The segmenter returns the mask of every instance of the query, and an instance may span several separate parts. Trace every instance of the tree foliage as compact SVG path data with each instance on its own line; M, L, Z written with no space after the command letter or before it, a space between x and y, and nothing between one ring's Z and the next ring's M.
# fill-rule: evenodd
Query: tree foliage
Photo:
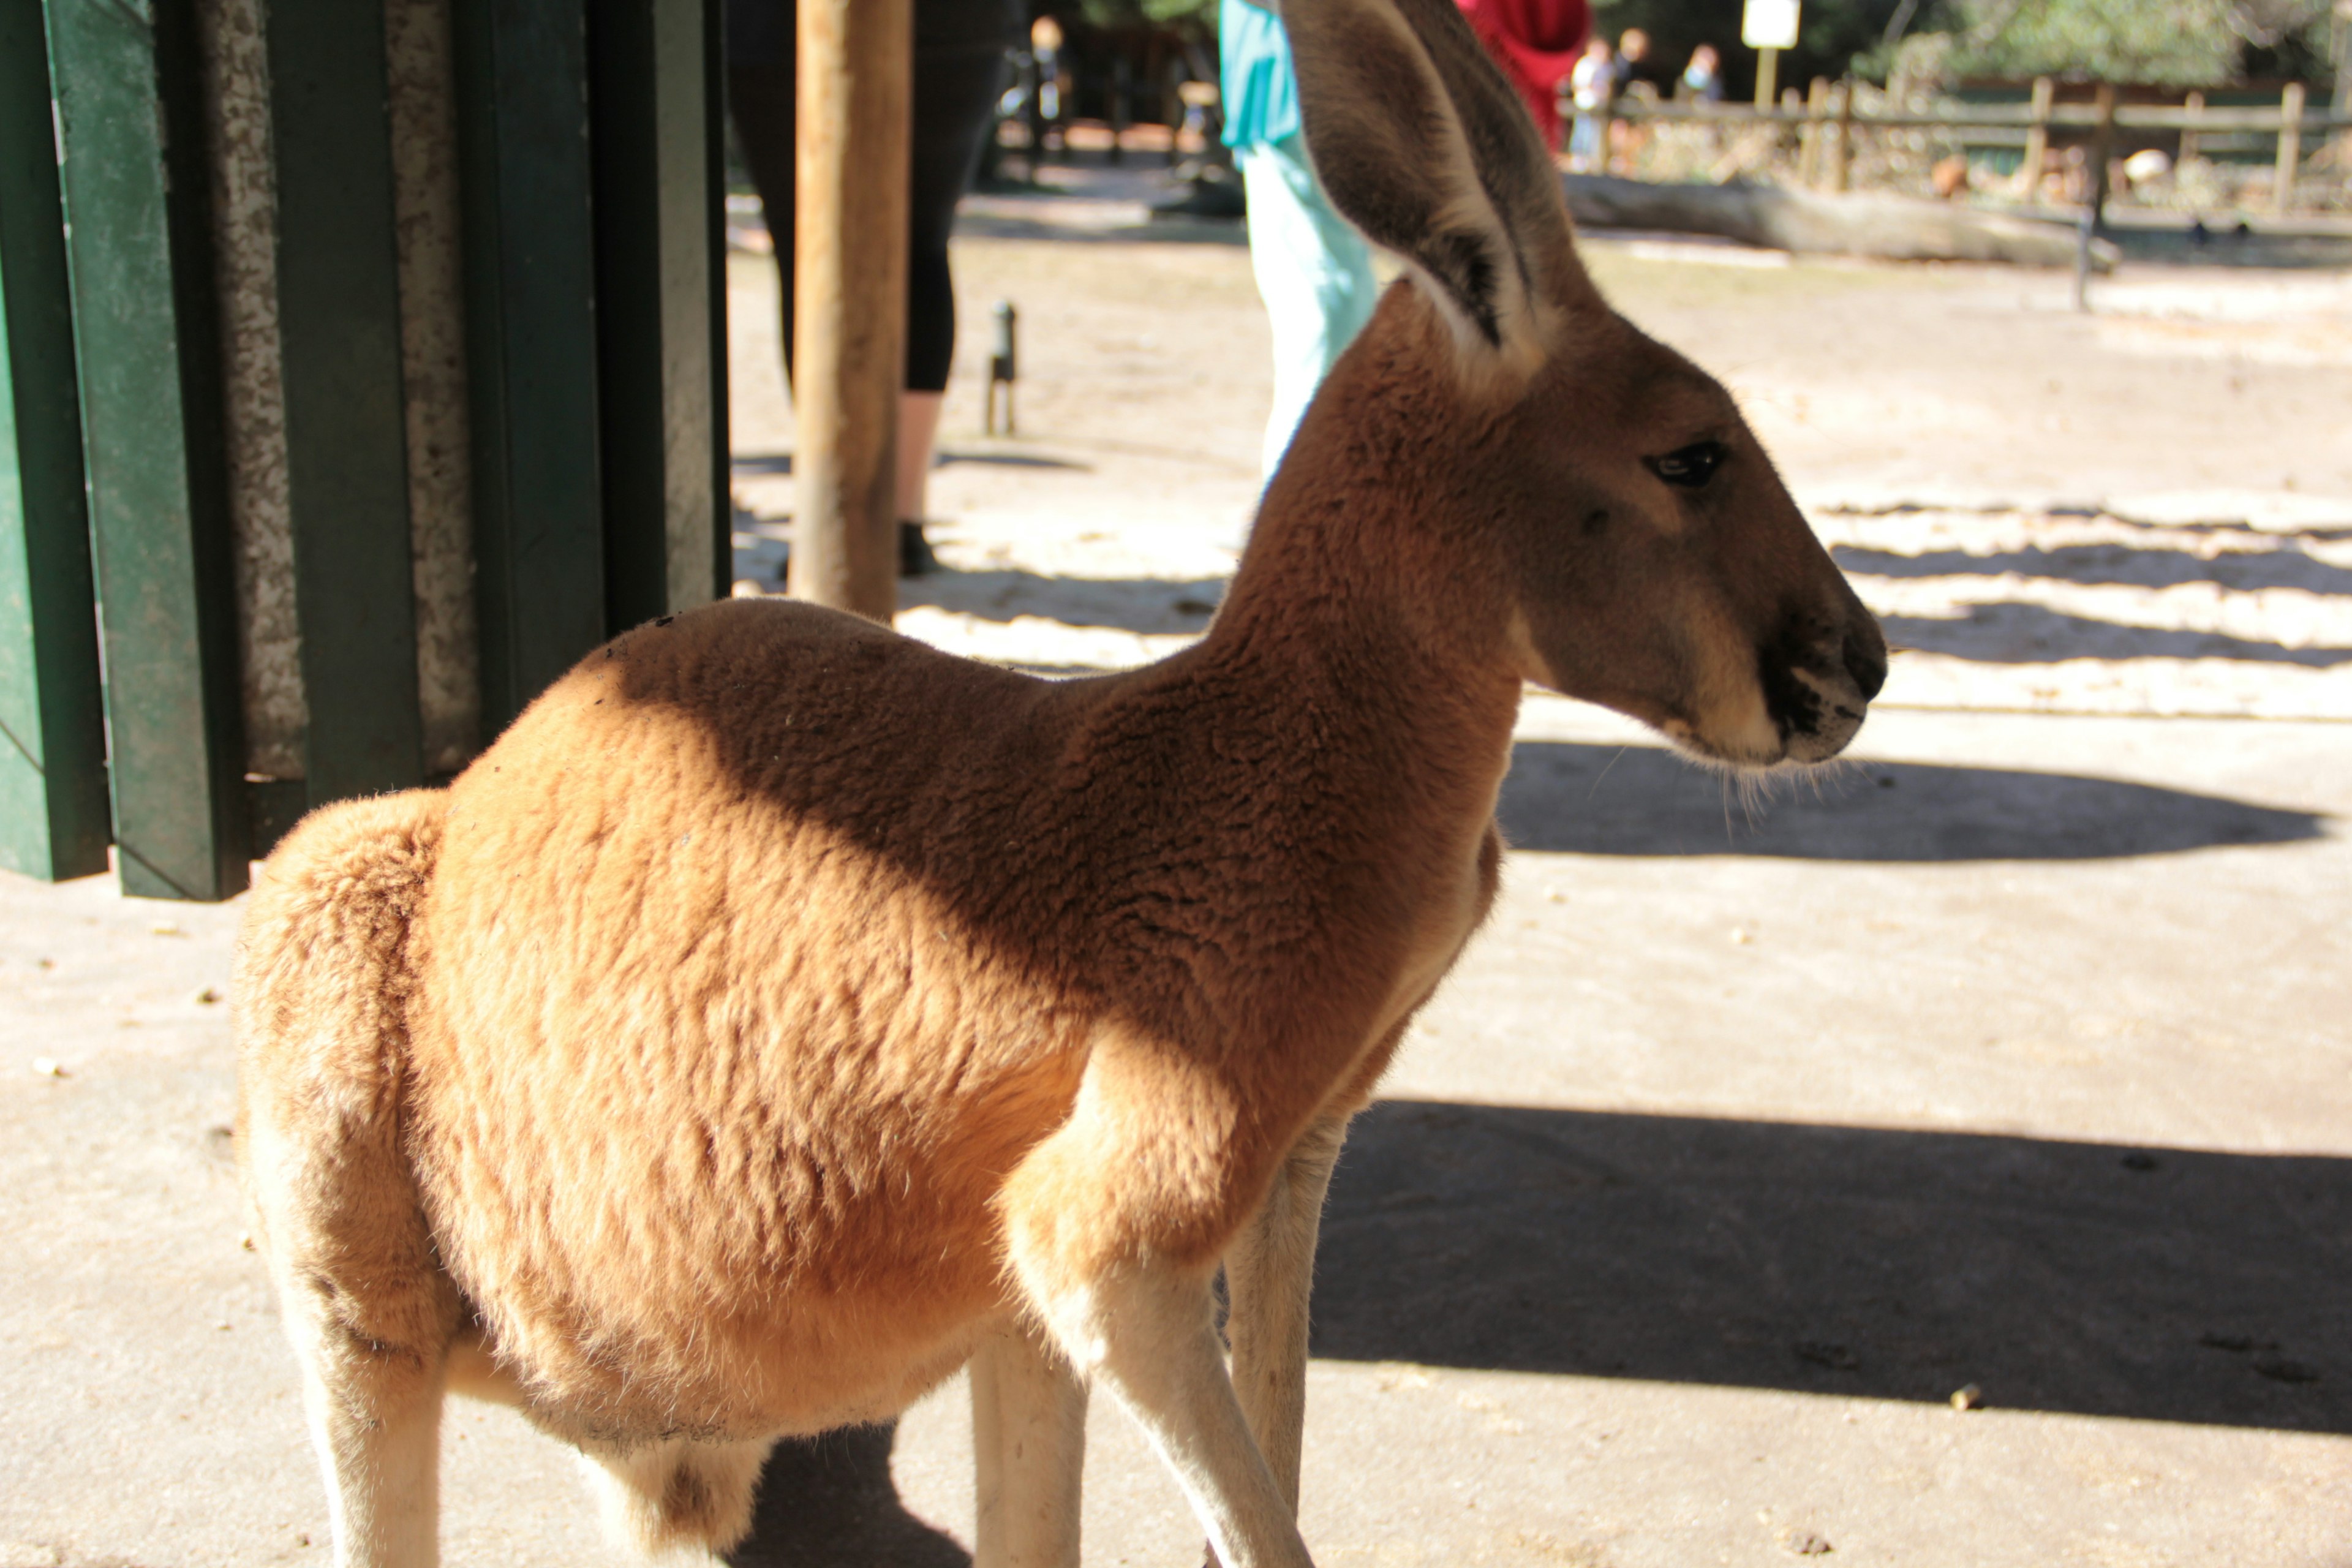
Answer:
M1954 68L1963 74L2021 77L2048 74L2185 87L2218 84L2252 75L2315 76L2327 51L2329 0L1946 0L1940 19L1955 37Z
M1213 37L1215 31L1219 0L1082 0L1077 9L1085 20L1093 26L1111 29L1124 29L1142 26L1168 26L1194 37Z

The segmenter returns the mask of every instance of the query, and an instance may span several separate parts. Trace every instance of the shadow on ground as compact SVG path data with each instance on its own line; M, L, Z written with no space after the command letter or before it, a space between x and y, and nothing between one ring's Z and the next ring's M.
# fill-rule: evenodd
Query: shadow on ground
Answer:
M2016 1138L1399 1101L1378 1104L1358 1120L1335 1181L1318 1269L1314 1353L1321 1357L1643 1379L1941 1403L1970 1383L2000 1408L2352 1434L2352 1300L2341 1287L2352 1257L2352 1160L2148 1150Z
M957 1542L908 1511L898 1495L889 1467L896 1432L894 1424L841 1429L778 1444L763 1471L751 1535L724 1559L733 1568L968 1568L971 1557Z
M1832 547L1832 557L1846 572L1900 578L2014 574L2077 583L2159 587L2210 582L2235 592L2289 586L2325 595L2352 595L2352 570L2321 562L2294 548L2223 552L2209 556L2177 549L2154 549L2105 543L2018 550L1979 554L1952 550L1909 554L1850 546Z
M1319 1358L1708 1384L1940 1404L1971 1384L1992 1408L2352 1435L2351 1161L2320 1156L2223 1154L2008 1137L1391 1100L1358 1117L1332 1188L1317 1271L1313 1353ZM780 1447L764 1480L753 1538L728 1559L737 1568L963 1568L963 1548L905 1510L889 1479L891 1427L846 1430Z
M2215 847L2287 844L2323 837L2326 817L2222 797L2093 777L1977 767L1866 762L1766 784L1766 798L1748 808L1737 784L1694 766L1667 750L1519 742L1497 808L1506 837L1515 848L1550 852L1620 855L1729 855L1895 863L2001 859L2071 860L2181 852Z
M1967 606L1966 615L1945 617L1883 616L1879 621L1891 647L1998 664L2044 664L2074 659L2121 660L2137 658L2220 659L2324 668L2352 662L2352 647L2295 647L2195 630L2145 627L2064 614L2034 604L1980 603Z
M1227 584L1224 579L1099 579L1046 575L1015 569L968 572L945 571L900 582L899 608L929 605L1003 623L1030 615L1076 626L1108 627L1145 634L1204 632Z

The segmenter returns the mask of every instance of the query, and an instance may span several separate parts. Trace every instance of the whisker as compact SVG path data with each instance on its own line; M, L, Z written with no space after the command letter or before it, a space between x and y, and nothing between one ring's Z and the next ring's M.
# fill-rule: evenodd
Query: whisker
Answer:
M1596 779L1588 793L1588 805L1597 793L1599 787L1609 773L1630 748L1630 744L1620 747L1620 751L1611 758Z

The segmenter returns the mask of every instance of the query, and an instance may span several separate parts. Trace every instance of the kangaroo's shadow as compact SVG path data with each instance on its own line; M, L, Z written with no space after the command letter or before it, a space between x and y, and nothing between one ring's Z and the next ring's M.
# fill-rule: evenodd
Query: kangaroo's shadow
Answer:
M1502 792L1497 816L1513 847L1552 852L1621 855L1736 855L1877 862L2100 858L2187 851L2215 847L2294 843L2322 837L2326 817L2196 793L2086 776L1979 767L1871 762L1845 764L1822 776L1769 783L1752 808L1731 784L1662 749L1521 742Z
M1994 1405L2158 1420L2352 1434L2351 1160L2113 1146L2007 1137L1401 1101L1380 1103L1357 1120L1331 1193L1314 1300L1317 1356L1765 1388L1940 1403L1971 1383Z
M897 1426L887 1424L842 1428L812 1437L786 1439L776 1446L762 1472L750 1535L724 1558L730 1568L969 1568L971 1555L951 1538L908 1511L896 1490L890 1467Z

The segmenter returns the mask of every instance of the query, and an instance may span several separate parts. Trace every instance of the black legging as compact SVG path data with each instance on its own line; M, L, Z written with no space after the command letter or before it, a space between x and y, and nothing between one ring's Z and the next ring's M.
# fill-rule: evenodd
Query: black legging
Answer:
M947 251L956 205L972 177L1006 79L1006 50L1019 40L1024 8L1020 0L916 0L905 389L936 394L946 387L953 351L956 313ZM741 148L765 211L782 284L783 349L789 374L793 353L796 81L793 0L728 0L730 107Z

